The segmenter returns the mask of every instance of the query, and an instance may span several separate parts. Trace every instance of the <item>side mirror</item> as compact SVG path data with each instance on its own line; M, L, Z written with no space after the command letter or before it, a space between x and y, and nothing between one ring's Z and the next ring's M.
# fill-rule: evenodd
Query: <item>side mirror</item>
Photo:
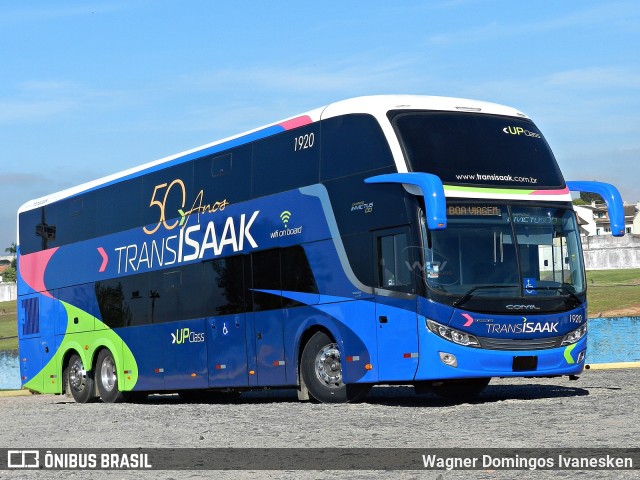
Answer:
M596 193L600 195L604 200L607 206L610 222L612 234L617 237L624 236L625 232L624 211L623 202L620 194L616 187L607 183L591 181L568 181L565 185L572 191Z

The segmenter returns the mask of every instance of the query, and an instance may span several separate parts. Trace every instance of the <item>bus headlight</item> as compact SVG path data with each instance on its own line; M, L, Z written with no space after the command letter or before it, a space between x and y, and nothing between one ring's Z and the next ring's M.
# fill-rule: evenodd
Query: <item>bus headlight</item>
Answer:
M585 323L577 329L569 333L564 337L561 345L566 345L573 344L577 342L586 335L587 331L587 323Z
M430 331L444 339L450 341L459 345L475 347L480 347L480 344L477 338L473 335L453 329L447 326L438 323L427 318L427 326Z

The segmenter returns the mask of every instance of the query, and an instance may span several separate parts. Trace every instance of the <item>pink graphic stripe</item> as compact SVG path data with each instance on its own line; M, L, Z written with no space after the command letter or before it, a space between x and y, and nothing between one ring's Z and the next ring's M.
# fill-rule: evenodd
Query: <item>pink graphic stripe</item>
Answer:
M564 189L554 190L537 190L530 193L532 195L552 195L567 194L569 193L569 189L565 187Z
M105 251L102 247L98 247L97 249L102 258L102 263L99 270L100 273L104 272L108 263L108 256Z
M19 264L20 276L33 290L51 298L54 298L50 293L46 291L46 287L44 281L44 277L47 265L58 248L54 248L21 256Z
M474 321L474 320L469 314L463 313L462 316L468 321L462 326L468 327L472 325Z
M308 116L304 115L303 116L297 117L278 124L286 130L290 130L296 128L312 123L312 119Z

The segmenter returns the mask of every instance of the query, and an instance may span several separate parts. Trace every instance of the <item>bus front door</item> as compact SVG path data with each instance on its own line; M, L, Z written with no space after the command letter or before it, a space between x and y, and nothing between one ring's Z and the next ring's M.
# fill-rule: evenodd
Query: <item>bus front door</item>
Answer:
M418 329L416 308L417 298L413 292L416 278L411 269L414 261L415 249L409 246L410 235L407 226L375 232L374 237L374 250L376 257L377 282L376 297L376 316L378 359L378 377L380 381L396 381L413 380L418 367Z

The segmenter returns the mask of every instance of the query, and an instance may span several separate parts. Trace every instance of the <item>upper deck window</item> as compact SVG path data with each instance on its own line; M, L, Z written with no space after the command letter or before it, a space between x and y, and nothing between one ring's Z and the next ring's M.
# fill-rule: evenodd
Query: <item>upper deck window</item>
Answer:
M565 183L552 152L539 130L530 120L505 116L456 112L392 111L389 115L403 147L411 171L434 173L446 184L529 188L533 189L563 188Z

